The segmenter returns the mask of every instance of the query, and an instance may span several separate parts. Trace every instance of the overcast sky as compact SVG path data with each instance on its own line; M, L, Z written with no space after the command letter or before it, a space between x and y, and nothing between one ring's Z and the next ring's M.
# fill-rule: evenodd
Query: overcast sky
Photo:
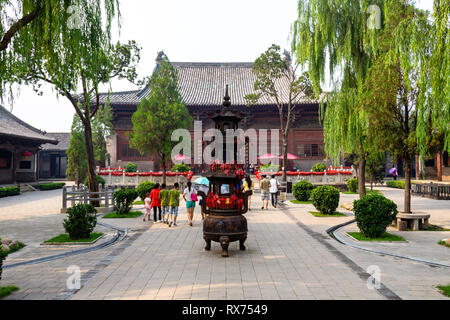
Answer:
M162 1L134 0L121 1L122 25L120 41L136 40L143 49L141 55L142 56L138 71L141 76L149 76L154 67L157 52L163 50L172 62L252 62L273 43L280 45L284 49L290 49L289 37L291 24L297 17L297 0L229 0L225 1L213 0L166 0ZM15 99L13 107L5 101L6 108L12 109L15 115L36 128L50 132L69 132L74 112L72 105L63 97L57 98L56 93L51 86L45 86L43 96L39 96L30 88L23 86L20 90L20 96ZM137 88L124 81L116 81L112 83L113 91L133 90ZM418 0L418 7L431 10L433 6L433 0ZM116 41L120 36L115 32Z

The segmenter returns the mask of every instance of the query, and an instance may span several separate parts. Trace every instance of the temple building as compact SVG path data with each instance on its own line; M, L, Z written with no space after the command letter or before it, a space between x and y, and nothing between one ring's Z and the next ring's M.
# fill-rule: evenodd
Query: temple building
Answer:
M52 137L22 121L0 105L0 184L32 183L39 180L39 150L41 145L49 143L55 145L59 142Z
M68 157L66 153L70 145L71 133L47 133L47 136L57 140L59 144L55 145L50 143L48 143L42 146L39 153L40 171L40 179L62 179L66 178L66 174Z
M254 92L254 84L256 77L252 71L252 63L212 63L190 62L171 62L178 72L178 81L179 91L185 104L194 120L199 120L203 122L203 131L213 127L213 122L209 119L208 114L221 108L226 85L229 85L229 91L231 99L232 110L249 114L240 124L241 129L280 129L279 113L276 105L269 98L261 98L256 105L247 106L244 96ZM123 167L129 162L137 163L139 170L160 170L157 156L143 155L129 146L127 132L132 130L131 116L136 110L139 103L148 93L148 87L141 90L121 92L114 92L109 95L113 116L114 133L107 143L107 149L110 156L110 167ZM325 159L323 130L319 122L319 103L304 102L297 106L292 127L289 132L288 143L289 147L288 152L299 157L301 159L289 161L292 168L309 171L314 164ZM280 83L280 90L287 92L289 87L289 83ZM102 95L101 100L105 101L107 95ZM161 53L157 57L157 69ZM196 171L200 170L200 166L195 166ZM280 150L281 148L281 134L280 136ZM207 145L203 142L203 147Z

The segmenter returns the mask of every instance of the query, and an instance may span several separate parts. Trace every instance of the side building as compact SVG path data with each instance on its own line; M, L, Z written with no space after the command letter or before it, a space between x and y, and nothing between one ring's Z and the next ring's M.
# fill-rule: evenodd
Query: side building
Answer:
M56 145L49 143L43 145L39 153L39 158L40 166L39 170L41 179L65 179L66 177L67 163L68 159L66 153L70 145L71 133L47 133L47 136L54 139L58 141L58 144Z
M256 105L247 106L244 97L254 91L253 86L256 78L252 71L253 63L213 63L173 62L172 65L178 70L178 81L179 91L185 104L194 120L202 121L204 131L213 127L213 122L209 119L208 114L221 108L226 85L229 85L229 91L233 110L248 113L247 117L240 123L240 128L246 130L252 128L257 130L264 129L280 129L279 113L275 104L268 98L261 98ZM127 133L132 130L131 116L136 110L139 103L148 93L148 87L142 90L110 93L109 97L113 115L114 134L107 143L107 149L110 156L110 166L115 167L124 167L129 161L138 164L139 170L152 170L156 171L160 169L157 156L147 155L141 155L129 145ZM305 102L298 105L295 112L294 119L288 137L289 153L296 155L301 159L289 161L289 167L309 171L314 164L325 159L323 131L319 121L319 103L313 103ZM280 83L280 90L287 93L289 83ZM269 135L267 151L270 152L271 139ZM201 166L194 166L195 171L201 170ZM103 95L101 101L105 101L107 95ZM281 152L281 134L280 136L280 154ZM202 143L203 148L208 144Z
M32 183L39 180L39 150L41 145L47 144L57 145L58 141L52 137L26 123L15 116L4 107L0 106L0 184Z

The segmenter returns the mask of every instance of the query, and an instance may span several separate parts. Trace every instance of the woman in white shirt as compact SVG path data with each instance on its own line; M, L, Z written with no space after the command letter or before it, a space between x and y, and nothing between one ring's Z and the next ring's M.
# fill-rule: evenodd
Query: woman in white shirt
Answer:
M183 197L186 202L187 212L189 224L190 226L194 226L192 224L195 206L195 202L197 198L197 194L195 189L192 187L192 183L190 181L188 182L187 183L187 188L184 190Z

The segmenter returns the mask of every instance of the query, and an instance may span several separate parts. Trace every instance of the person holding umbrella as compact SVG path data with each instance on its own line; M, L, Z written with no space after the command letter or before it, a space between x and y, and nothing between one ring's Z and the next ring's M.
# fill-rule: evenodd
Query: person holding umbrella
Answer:
M202 191L205 195L207 195L209 190L209 181L206 177L202 177L198 179L194 182L198 185L198 191ZM202 220L204 220L205 216L203 209L203 202L207 199L203 199L202 195L201 197L200 195L199 204L201 212Z

